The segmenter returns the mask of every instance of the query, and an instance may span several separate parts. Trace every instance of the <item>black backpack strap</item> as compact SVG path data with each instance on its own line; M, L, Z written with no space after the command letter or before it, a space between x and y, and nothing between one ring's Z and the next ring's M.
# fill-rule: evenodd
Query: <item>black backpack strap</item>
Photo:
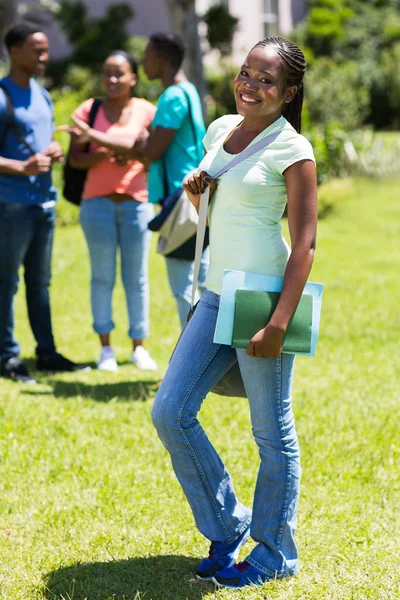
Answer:
M0 141L0 151L4 144L9 129L14 119L14 109L9 93L4 84L0 82L0 88L3 92L5 97L6 105L6 119L4 132L2 137Z
M16 122L14 116L14 108L12 100L8 90L4 84L0 83L0 87L3 91L6 99L6 114L7 120L5 132L3 138L0 143L0 149L4 143L7 134L10 129L13 129L19 141L27 148L31 155L35 155L35 152L28 142L26 141L23 133L21 129Z
M99 98L94 98L89 114L89 116L88 123L90 127L93 127L96 116L99 109L103 102L103 99Z

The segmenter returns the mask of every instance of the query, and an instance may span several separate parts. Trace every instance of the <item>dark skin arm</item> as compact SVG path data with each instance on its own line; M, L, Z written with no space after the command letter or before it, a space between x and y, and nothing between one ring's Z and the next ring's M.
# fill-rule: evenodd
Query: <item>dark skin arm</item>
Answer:
M288 202L287 207L288 221L292 251L285 272L282 291L274 313L266 327L255 334L250 341L246 350L247 354L254 357L265 358L277 356L281 353L285 332L299 301L310 272L312 266L316 244L317 216L317 190L316 171L314 163L308 160L303 160L291 166L283 173L286 181Z
M71 144L69 157L69 161L72 167L80 169L88 169L93 167L103 160L109 159L113 156L113 152L106 148L101 147L91 152L82 152L82 144L73 133L72 135Z
M131 156L139 160L136 156L145 156L150 163L158 160L163 156L176 134L177 130L169 128L159 127L155 127L151 132L147 139L138 139L131 150Z
M129 158L143 162L145 161L151 163L161 158L177 132L175 129L159 127L155 127L148 136L146 129L136 138L119 138L93 129L77 117L73 116L73 120L83 136L84 144L89 140L112 150L117 153L126 154Z
M217 181L213 178L205 171L201 171L199 174L195 173L184 182L183 187L187 194L190 200L194 206L197 212L199 212L200 198L201 194L203 194L207 186L210 187L210 194L209 198L210 202L217 186Z
M51 157L46 155L43 153L37 153L25 161L21 161L12 159L8 159L0 156L0 173L15 175L23 175L25 176L38 175L49 171L51 167Z

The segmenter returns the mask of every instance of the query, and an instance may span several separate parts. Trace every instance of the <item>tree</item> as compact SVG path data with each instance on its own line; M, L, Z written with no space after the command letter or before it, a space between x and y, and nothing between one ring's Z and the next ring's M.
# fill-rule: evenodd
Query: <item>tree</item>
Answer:
M109 4L103 17L90 18L85 3L81 0L61 0L60 9L57 13L56 17L64 33L74 49L73 53L69 60L76 64L87 67L98 67L112 51L118 48L124 49L128 46L129 36L126 27L127 23L134 15L134 10L128 3Z
M0 40L3 40L6 31L15 18L16 10L16 0L0 0ZM0 58L4 55L4 51L2 43L0 43Z
M232 54L234 35L238 27L239 19L231 15L228 9L223 5L216 5L210 7L204 16L204 21L207 26L207 39L212 49L218 50L222 58L226 58Z
M167 0L167 5L172 25L175 31L181 35L185 43L187 51L184 66L185 71L190 79L196 86L201 98L205 97L205 88L202 58L202 53L198 28L199 20L195 7L195 0Z
M229 61L233 48L233 39L239 23L239 19L230 14L228 8L222 4L211 6L204 16L204 21L207 27L207 39L211 49L216 50L219 54L220 58L219 65L220 72L217 77L208 76L208 85L215 102L215 107L214 118L224 115L227 108L229 113L236 111L232 86L233 79L237 69L232 67Z
M314 50L316 54L328 56L331 54L335 41L343 37L343 25L353 14L352 10L349 6L349 0L309 0L310 8L307 20L307 33L306 42Z
M17 17L23 17L36 22L41 20L41 14L51 13L56 14L59 9L59 0L37 0L36 2L28 4L25 2L20 2L17 0L0 0L0 58L4 51L1 42L4 38L5 33Z

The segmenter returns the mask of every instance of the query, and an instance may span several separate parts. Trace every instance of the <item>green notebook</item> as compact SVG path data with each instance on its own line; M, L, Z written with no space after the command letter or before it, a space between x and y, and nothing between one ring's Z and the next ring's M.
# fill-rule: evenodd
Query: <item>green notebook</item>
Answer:
M271 292L244 290L237 290L235 297L235 307L233 333L232 346L238 348L246 348L250 340L256 332L265 327L269 321L274 311L280 296L280 292ZM312 295L303 294L286 332L283 347L283 352L294 353L300 352L305 353L310 352L311 346L312 322Z

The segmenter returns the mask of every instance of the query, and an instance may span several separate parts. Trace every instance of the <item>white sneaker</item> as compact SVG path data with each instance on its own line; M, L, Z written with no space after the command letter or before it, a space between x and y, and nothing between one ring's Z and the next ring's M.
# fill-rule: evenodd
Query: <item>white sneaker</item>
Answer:
M101 354L99 359L97 363L97 368L100 370L112 372L118 372L118 365L115 358L115 354L113 348L110 346L104 346L101 350Z
M158 367L156 361L150 357L149 351L142 346L137 346L134 352L132 352L131 358L131 362L136 365L139 369L143 370L147 370L156 371Z

